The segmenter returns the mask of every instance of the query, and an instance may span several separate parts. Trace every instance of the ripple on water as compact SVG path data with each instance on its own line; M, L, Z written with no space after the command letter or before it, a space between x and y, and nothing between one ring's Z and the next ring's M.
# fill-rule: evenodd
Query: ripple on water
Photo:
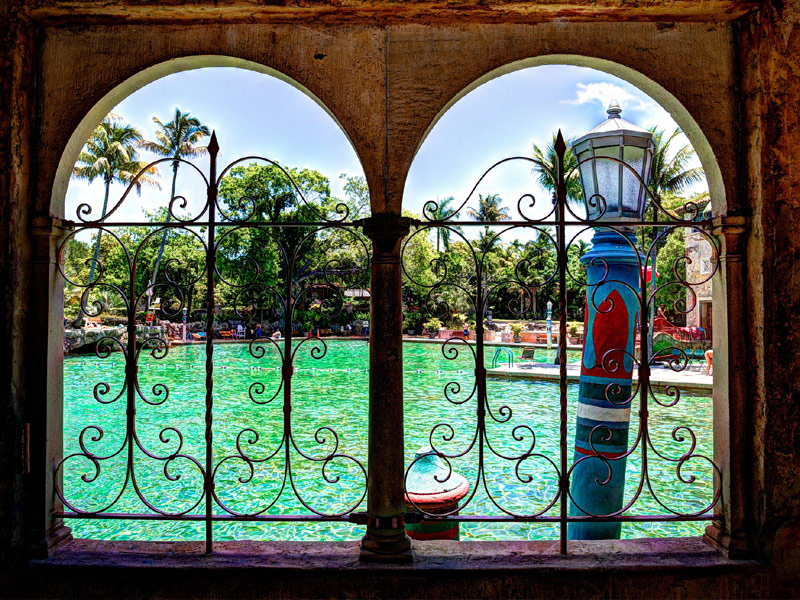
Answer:
M328 463L321 459L333 452L350 456L366 468L368 401L368 345L354 341L330 341L323 357L313 359L309 342L296 355L297 374L292 378L292 414L291 473L284 470L283 397L277 350L268 344L263 358L254 358L245 343L215 346L214 422L213 426L217 497L232 511L271 514L312 514L308 508L330 514L363 509L364 475L358 463L344 457ZM113 512L152 512L144 502L162 512L199 514L205 453L205 387L204 346L173 347L164 359L141 356L136 420L138 441L153 458L136 448L134 470L140 496L129 486L113 506ZM486 469L475 496L463 514L503 515L500 509L527 515L545 510L557 492L559 453L559 388L553 383L491 378L486 385L490 408L501 424L490 420L486 430L491 448L505 456L534 455L521 462L501 460L487 451ZM119 353L106 358L65 356L64 456L80 452L79 434L85 427L84 443L93 453L108 457L97 472L91 461L75 456L64 468L64 490L73 505L84 510L101 510L119 495L126 474L124 367ZM472 353L460 347L457 355L444 356L439 345L404 344L406 465L418 448L431 444L449 454L462 454L476 438ZM674 408L650 407L652 448L673 461L659 459L648 447L648 472L656 497L645 490L630 514L665 514L659 502L681 512L700 511L714 494L710 465L699 458L685 463L680 473L684 482L694 475L694 483L681 483L674 461L690 448L691 436L672 434L676 427L691 426L697 437L696 453L713 457L711 398L685 395ZM302 523L227 522L214 524L215 539L326 540L357 540L363 533L363 527L344 522ZM102 539L201 540L205 535L203 522L80 520L70 520L75 537ZM559 526L548 523L470 523L461 524L462 540L558 539ZM623 538L700 535L707 523L623 523ZM632 497L641 483L648 489L641 472L641 448L627 460L626 498ZM478 482L477 447L451 464L474 488ZM568 385L569 423L574 423L577 385ZM568 447L572 447L574 433L569 426ZM251 460L235 458L238 449ZM558 515L558 503L546 515Z

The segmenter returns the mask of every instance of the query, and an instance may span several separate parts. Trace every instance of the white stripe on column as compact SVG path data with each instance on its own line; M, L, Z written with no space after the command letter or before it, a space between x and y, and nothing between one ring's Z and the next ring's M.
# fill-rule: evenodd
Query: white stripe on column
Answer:
M597 421L622 422L628 421L630 417L630 406L614 408L599 407L578 402L577 416L580 418L589 419Z

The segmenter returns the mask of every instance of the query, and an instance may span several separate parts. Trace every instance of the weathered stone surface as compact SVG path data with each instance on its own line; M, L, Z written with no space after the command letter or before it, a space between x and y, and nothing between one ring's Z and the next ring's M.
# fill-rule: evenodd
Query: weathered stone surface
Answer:
M104 338L115 338L124 344L127 344L128 333L125 327L120 326L112 328L104 327L93 329L68 329L64 331L64 338L69 345L69 353L84 353L97 351L97 342ZM136 340L141 343L150 338L159 338L166 339L164 334L165 326L151 326L137 325L136 332ZM107 347L112 351L121 350L117 344L109 343ZM105 343L101 348L106 347Z
M49 594L107 593L121 582L140 586L140 595L355 595L602 596L651 595L776 596L797 594L783 585L797 574L797 524L800 520L800 332L800 199L800 7L797 0L742 2L715 0L591 0L475 3L375 2L263 3L252 0L181 2L13 0L0 4L0 288L4 318L0 322L0 556L46 551L45 534L52 521L52 456L60 451L59 364L55 347L62 328L55 285L46 253L35 256L31 225L35 216L60 215L72 160L93 127L117 101L153 79L181 69L215 65L241 66L284 75L322 101L343 126L365 168L375 212L399 213L406 172L428 130L449 105L480 82L516 67L559 62L605 69L639 86L664 105L687 131L710 172L714 212L741 219L746 245L738 256L744 267L725 271L739 277L737 301L728 304L730 332L740 330L725 349L738 371L714 392L724 430L717 430L715 444L728 469L722 514L737 521L745 550L749 542L766 565L716 563L711 553L688 550L683 564L662 543L642 543L654 560L648 567L629 558L630 547L603 546L593 557L540 558L525 552L469 563L477 548L470 545L417 548L417 567L358 567L349 582L335 568L356 564L358 544L323 546L329 561L303 562L304 553L292 546L257 547L260 558L248 555L248 544L206 560L189 550L194 569L228 561L249 567L213 575L171 562L157 552L128 562L98 546L75 546L92 555L21 566L31 596L45 585ZM17 425L31 423L31 473L21 473ZM521 564L513 577L497 566ZM300 557L291 565L276 559L279 554ZM606 577L596 567L619 566ZM143 565L158 576L141 577ZM543 569L523 573L535 562Z
M204 556L202 543L105 543L78 541L54 553L52 560L34 562L18 578L29 583L13 590L20 597L59 596L65 594L82 597L113 596L134 584L136 597L213 597L218 589L224 597L290 597L515 598L610 597L617 598L706 597L729 598L769 596L767 589L790 594L789 590L773 586L768 570L754 561L733 561L723 558L696 539L674 539L654 543L650 540L570 543L570 557L559 556L556 542L464 542L444 541L416 542L414 566L358 563L356 542L317 543L219 542L214 556Z

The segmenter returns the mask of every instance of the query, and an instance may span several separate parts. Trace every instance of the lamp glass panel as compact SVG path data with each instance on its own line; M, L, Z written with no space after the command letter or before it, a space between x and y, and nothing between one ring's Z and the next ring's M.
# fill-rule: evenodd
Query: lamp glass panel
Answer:
M597 199L592 197L595 193L595 185L593 167L595 161L589 160L592 155L591 149L586 149L578 154L577 158L580 164L580 172L584 196L584 200L587 204L588 218L593 219L598 217L599 207Z
M598 192L605 200L606 209L602 217L605 219L612 219L616 218L620 215L619 210L620 203L619 192L619 179L620 165L618 161L619 157L619 146L614 145L600 148L595 148L595 170L597 177L596 187ZM618 160L607 160L605 157Z
M623 160L631 168L623 167L622 204L621 217L640 218L640 204L642 200L642 187L640 182L632 170L641 177L645 149L633 146L624 147Z

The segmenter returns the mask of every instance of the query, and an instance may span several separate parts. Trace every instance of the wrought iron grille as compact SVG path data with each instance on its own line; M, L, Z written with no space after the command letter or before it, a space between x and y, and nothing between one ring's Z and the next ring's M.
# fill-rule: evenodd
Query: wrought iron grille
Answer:
M317 310L334 317L345 307L345 288L368 288L371 244L363 237L343 203L326 210L308 200L291 174L273 160L253 155L233 161L218 172L218 142L212 134L207 175L191 162L168 158L155 161L138 174L115 205L99 219L92 219L92 208L85 203L78 206L74 230L59 248L59 269L67 284L81 289L80 305L90 319L106 313L111 298L122 307L124 327L97 340L94 354L102 361L121 354L122 362L115 381L100 381L91 390L98 411L113 410L118 418L111 431L96 423L65 423L66 428L77 426L79 451L66 455L55 470L56 491L65 509L58 516L70 518L204 521L207 551L212 550L214 521L346 521L366 496L366 469L361 459L344 451L334 424L321 424L304 444L293 428L293 379L298 352L320 360L329 349L323 339L295 335L295 312L317 296ZM215 330L220 290L226 288L234 298L234 312L239 319L252 323L276 314L282 335L276 339L264 333L249 342L249 357L259 361L271 356L277 367L253 367L244 403L254 412L252 424L245 426L231 439L217 440L215 424L247 409L241 401L220 412L218 390L225 367L215 366ZM168 337L145 327L147 306L154 296L164 298L157 311L162 319L180 319L184 310L205 320L204 391L201 398L174 398L163 373L159 382L158 363L171 352ZM202 180L206 195L194 217L178 213L191 206L186 196L172 196L165 214L153 222L113 220L145 172L162 163L181 167ZM220 198L220 184L235 166L255 161L277 168L290 184L305 219L261 215L258 197ZM75 281L64 267L64 250L71 239L87 230L112 245L126 275L124 282L110 282L102 253L87 260L96 276ZM163 238L193 245L202 255L202 264L186 264L168 251L152 279L148 277L154 266L143 258L148 245L157 244ZM316 470L318 485L340 486L337 505L319 506L308 500L312 487L298 485L297 472L303 467ZM353 251L346 257L327 257L322 264L308 264L301 250L330 237ZM176 403L194 403L198 410L184 422L154 419L154 409ZM276 248L274 265L242 255L238 243L248 235L251 241ZM264 422L276 427L278 443L270 448L260 443ZM116 485L110 493L93 490L105 469ZM288 497L298 511L283 515L272 510ZM142 228L136 240L120 233L124 227ZM67 490L63 480L66 466L73 473ZM171 487L178 490L172 497L159 488ZM131 512L129 499L145 509ZM150 428L142 435L143 420ZM265 274L276 267L270 281Z
M528 179L536 161L528 157L511 157L498 161L482 174L465 200L448 214L442 215L436 202L427 202L403 246L401 263L406 281L425 291L419 301L428 316L443 319L465 304L475 320L474 344L453 334L440 345L443 358L455 362L463 353L475 368L472 382L449 380L441 389L446 409L474 415L474 426L463 432L445 419L430 428L427 443L446 466L436 481L446 487L458 465L466 464L473 475L468 493L458 505L436 510L413 501L414 490L408 489L409 473L422 456L413 459L406 469L406 502L427 520L502 522L515 521L557 525L562 553L566 553L569 528L580 523L684 521L707 521L715 518L712 511L720 498L720 470L709 457L697 450L697 436L691 427L677 422L667 435L674 448L666 448L653 434L653 409L663 413L687 399L677 383L659 390L651 379L651 368L660 361L677 373L687 369L693 350L677 344L652 352L648 345L651 312L667 288L686 290L686 295L671 306L678 313L689 313L697 303L695 287L711 280L719 265L718 244L709 233L710 219L703 219L696 205L689 202L678 211L666 209L660 199L648 191L650 219L621 223L605 217L606 199L596 194L588 200L600 215L592 218L569 202L565 183L572 173L564 173L565 144L559 131L556 147L557 161L556 188L552 199L538 204L533 192L522 195L515 204L516 214L505 219L470 220L463 217L481 182L502 167L523 164ZM539 440L547 434L544 415L513 425L514 411L505 397L493 397L487 388L485 318L490 302L505 300L520 319L531 313L536 292L549 285L556 287L558 386L553 386L552 407L558 429L555 443L546 449ZM586 306L600 318L627 304L635 310L635 340L606 348L590 362L584 354L582 368L593 367L593 374L612 378L626 368L639 375L629 390L614 381L603 384L600 410L623 408L631 412L631 425L639 427L622 451L612 452L604 445L612 440L612 429L601 420L589 427L586 446L571 448L570 431L577 423L569 416L567 330L568 281L586 290ZM672 265L673 277L662 283L648 284L646 269L656 249L670 233L684 230L696 231L712 248L709 269L693 279L681 274L680 264L692 260L682 256ZM593 284L569 265L569 251L591 229L604 233L636 255L636 285L616 277L610 262L599 256L588 264L602 273ZM640 468L627 476L637 480L632 493L626 493L620 508L605 512L591 512L573 493L581 467L593 463L600 474L584 484L603 490L634 454L638 454ZM456 273L440 255L432 261L435 280L416 280L409 253L415 236L427 236L442 230L463 243L469 257L468 266ZM709 476L707 497L690 509L673 506L654 489L652 467L655 460L673 466L672 485L685 489L700 483L688 465L703 463ZM511 276L498 281L490 278L487 260L505 234L524 234L530 239ZM511 505L492 488L499 475L511 481L519 492ZM532 279L530 266L546 254L555 259L550 270ZM637 501L651 495L657 511L634 515ZM597 157L579 162L610 161L621 164L644 186L640 176L617 158ZM502 436L515 442L516 451L507 451L498 442ZM546 485L530 474L535 469L548 472ZM465 233L469 228L486 228L478 239ZM477 507L479 494L489 500Z

